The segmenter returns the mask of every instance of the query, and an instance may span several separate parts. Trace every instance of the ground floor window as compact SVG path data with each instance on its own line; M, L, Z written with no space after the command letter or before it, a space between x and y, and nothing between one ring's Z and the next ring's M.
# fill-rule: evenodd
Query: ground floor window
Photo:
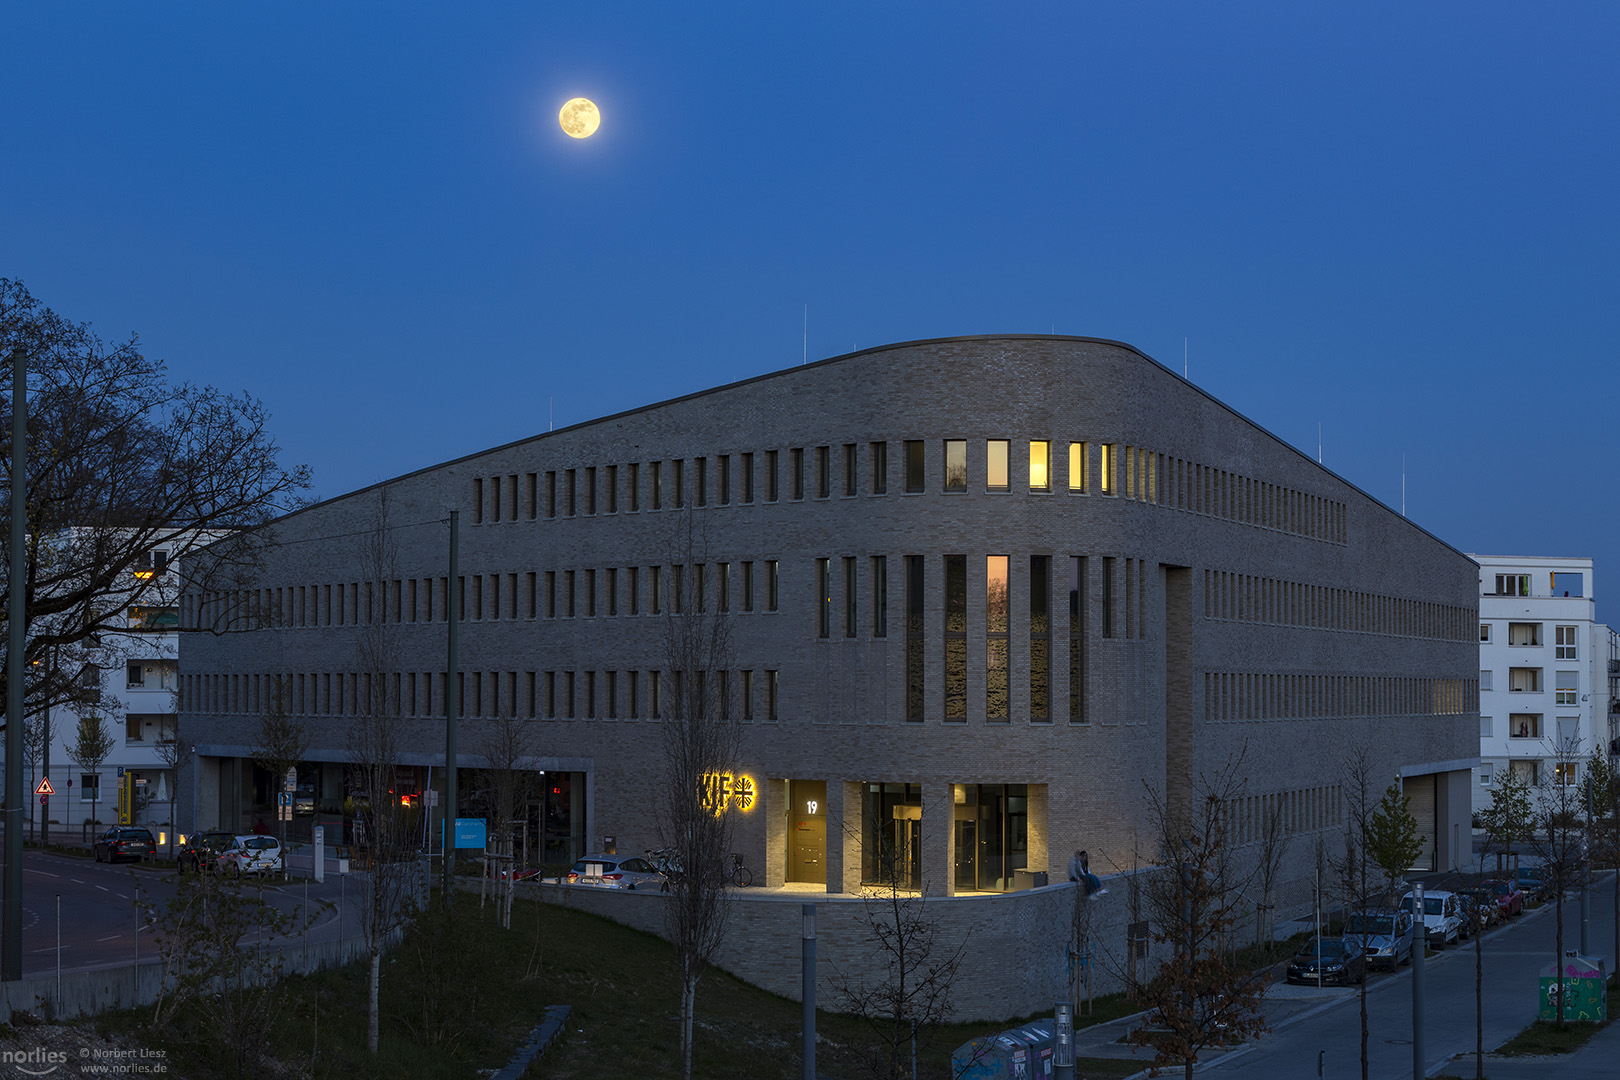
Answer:
M1028 806L1027 785L953 784L953 823L955 846L954 884L957 891L1006 892L1013 888L1014 871L1027 867L1028 843Z
M862 863L861 884L873 886L885 886L897 880L902 888L920 890L922 886L921 823L922 787L916 784L870 783L862 784Z

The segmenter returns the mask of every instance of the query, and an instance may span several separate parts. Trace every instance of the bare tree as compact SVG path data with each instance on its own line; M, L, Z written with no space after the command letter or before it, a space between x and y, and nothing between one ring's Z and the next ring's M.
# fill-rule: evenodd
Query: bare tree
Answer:
M361 880L362 900L360 923L369 958L367 1048L374 1055L379 1045L381 960L383 951L407 922L417 905L416 885L422 875L413 856L418 814L396 794L400 752L398 703L388 694L388 674L397 668L397 647L380 606L367 606L357 640L361 684L357 692L358 711L347 732L350 784L361 794L352 797L357 818L363 826L367 869ZM395 544L389 528L386 488L379 493L374 527L364 538L363 563L373 595L381 595L396 566Z
M97 778L97 803L100 797L99 769L116 746L104 720L96 713L86 713L80 716L76 741L66 748L68 756L86 773Z
M952 990L968 943L965 937L953 942L944 939L941 924L929 909L925 888L913 891L903 881L897 846L878 820L869 832L881 838L876 855L880 884L862 890L869 932L864 940L882 963L881 972L869 978L836 971L830 982L844 1010L862 1020L877 1037L879 1050L871 1062L873 1074L889 1080L916 1080L913 1067L919 1047L926 1053L931 1038L948 1017Z
M1581 759L1579 740L1573 737L1554 743L1554 774L1550 782L1542 785L1537 801L1537 831L1529 841L1541 862L1545 882L1552 891L1555 908L1555 951L1554 955L1556 1010L1556 1025L1561 1028L1565 1026L1564 955L1564 896L1566 891L1582 883L1584 864L1585 831L1582 826L1581 790L1572 776Z
M307 724L292 713L287 676L275 676L270 679L265 711L261 715L250 752L255 761L271 774L273 794L281 794L288 772L293 772L308 754L312 738ZM284 848L286 843L287 819L277 802L277 830Z
M1149 1012L1147 1023L1130 1031L1128 1041L1155 1049L1154 1067L1181 1066L1190 1080L1202 1051L1269 1030L1260 1009L1266 978L1237 964L1228 947L1239 916L1238 905L1247 882L1235 875L1228 840L1230 806L1241 793L1238 761L1192 783L1184 801L1171 801L1149 787L1147 797L1158 837L1158 864L1146 891L1154 941L1171 946L1172 954L1139 992Z
M680 1034L683 1076L692 1077L693 1020L697 985L726 936L729 912L724 865L733 848L734 815L729 808L741 750L741 732L733 718L731 669L734 659L730 620L708 588L704 547L691 512L675 518L668 548L672 556L666 594L655 599L663 615L663 672L654 672L653 711L662 722L662 773L655 796L657 829L662 847L673 851L682 871L672 876L665 912L666 934L676 953L681 993ZM692 584L689 595L684 583L689 573Z
M1256 944L1272 940L1275 935L1275 886L1279 877L1290 839L1280 807L1275 799L1266 799L1259 824L1259 847L1256 863L1256 885L1260 898L1256 904Z
M181 740L177 725L166 739L161 739L156 746L156 755L159 761L169 773L169 835L170 857L174 856L178 832L176 817L179 775L183 766L191 760L192 746Z
M0 381L10 388L13 349L20 349L28 369L29 475L26 479L28 524L26 594L26 714L74 700L77 690L70 674L99 659L121 632L172 625L178 589L189 585L223 598L236 571L255 562L270 538L265 531L249 532L292 504L308 482L307 468L283 469L261 403L249 397L169 381L163 365L141 354L136 338L112 345L39 303L19 281L0 278ZM10 467L11 398L5 393L0 424L0 470ZM9 609L9 551L0 560L0 624ZM0 701L5 693L6 665L0 661ZM208 558L192 558L214 543ZM157 567L155 551L168 561Z
M484 802L492 826L490 840L499 861L504 863L507 871L495 879L500 884L496 894L498 920L503 927L510 929L517 874L516 825L536 792L538 776L533 767L538 741L533 725L519 719L508 710L481 729L473 744L489 764L482 772Z

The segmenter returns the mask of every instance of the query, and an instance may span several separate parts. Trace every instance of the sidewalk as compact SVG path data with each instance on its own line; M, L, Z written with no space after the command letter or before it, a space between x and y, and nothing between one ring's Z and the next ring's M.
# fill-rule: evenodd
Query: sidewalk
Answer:
M1620 1020L1612 1021L1580 1050L1571 1054L1542 1056L1502 1057L1486 1055L1484 1069L1487 1080L1547 1080L1555 1075L1558 1080L1610 1080L1620 1073ZM1475 1075L1474 1059L1470 1056L1451 1060L1438 1074L1461 1077L1467 1080Z

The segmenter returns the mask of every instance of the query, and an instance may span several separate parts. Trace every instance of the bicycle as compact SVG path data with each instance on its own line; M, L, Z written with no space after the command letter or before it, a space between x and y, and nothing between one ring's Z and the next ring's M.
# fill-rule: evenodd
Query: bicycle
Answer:
M738 887L749 887L752 883L752 873L744 863L743 855L739 853L732 853L729 857L731 865L729 876L733 884Z

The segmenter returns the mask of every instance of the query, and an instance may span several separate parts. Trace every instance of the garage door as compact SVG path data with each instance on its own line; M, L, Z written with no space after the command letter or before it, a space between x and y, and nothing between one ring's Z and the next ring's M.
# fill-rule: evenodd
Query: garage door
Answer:
M1403 783L1403 792L1407 798L1409 810L1416 820L1422 850L1411 870L1432 871L1435 867L1436 834L1437 826L1436 778L1433 773L1404 778Z

